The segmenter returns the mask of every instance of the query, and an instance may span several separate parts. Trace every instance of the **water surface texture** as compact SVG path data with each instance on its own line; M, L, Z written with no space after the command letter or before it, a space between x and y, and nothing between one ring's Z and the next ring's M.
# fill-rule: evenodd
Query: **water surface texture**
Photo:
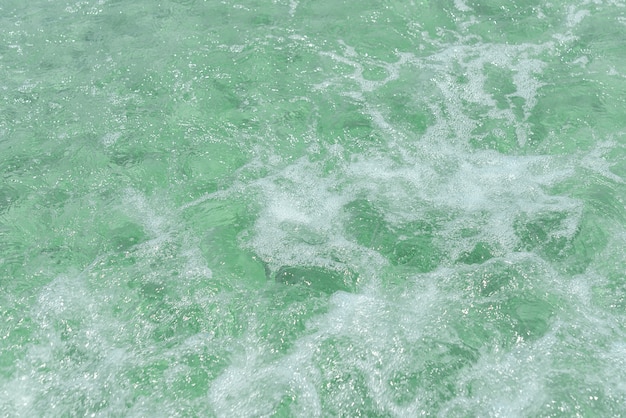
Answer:
M335 417L522 417L620 416L626 409L626 4L625 0L444 0L440 1L368 0L162 0L2 0L0 7L0 416Z

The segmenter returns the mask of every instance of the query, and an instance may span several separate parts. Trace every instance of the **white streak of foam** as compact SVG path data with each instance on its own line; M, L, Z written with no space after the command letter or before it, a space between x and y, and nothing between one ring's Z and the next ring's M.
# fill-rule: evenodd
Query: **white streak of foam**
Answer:
M595 142L596 144L594 148L587 154L582 157L582 166L590 170L599 174L607 179L611 180L620 184L626 183L626 180L615 174L610 169L616 164L612 164L607 161L605 155L612 150L620 146L613 140L607 140L609 141Z
M290 0L289 5L289 13L290 17L294 17L299 3L297 0Z
M104 135L101 140L102 144L106 147L108 147L115 144L117 141L121 136L121 132L111 132Z
M457 10L458 10L462 12L469 12L474 10L472 8L468 6L464 0L454 0L454 4Z
M577 10L575 5L569 5L568 11L566 19L566 23L569 28L572 28L580 24L585 17L590 16L590 10Z
M544 84L536 79L535 74L540 73L546 65L542 61L528 57L530 52L536 53L554 48L551 42L541 45L524 44L519 45L485 44L474 45L456 44L445 47L442 51L425 58L419 58L410 53L397 52L398 60L393 63L382 63L365 56L359 56L355 49L341 42L344 49L343 55L333 52L321 51L320 55L329 57L335 61L348 65L355 70L345 77L357 83L357 90L344 89L342 94L362 104L366 113L378 127L395 137L403 135L386 120L384 112L370 104L365 96L399 77L401 67L409 64L419 69L431 69L441 76L432 80L444 96L444 113L439 109L433 109L438 121L446 126L445 130L449 131L456 139L467 139L479 123L464 112L465 103L471 103L490 108L487 116L498 119L503 119L514 125L519 144L523 146L527 140L529 127L526 121L537 102L537 92ZM483 69L486 63L513 70L513 82L517 88L515 92L506 96L510 105L510 109L498 109L494 98L485 91L486 76ZM388 75L382 80L369 80L364 77L364 65L382 67ZM448 71L454 64L462 66L465 70L469 81L465 84L459 85ZM524 119L518 122L511 100L514 96L524 99L523 109ZM325 89L332 85L342 83L340 78L314 85L314 90Z
M401 302L385 298L380 289L370 287L361 294L337 292L330 297L328 313L313 318L307 325L308 334L298 339L288 354L277 359L268 361L261 342L251 335L247 337L246 351L233 358L230 365L211 385L209 396L217 416L230 416L234 413L259 416L272 411L286 392L296 401L291 406L291 413L297 416L322 417L324 413L318 391L323 382L316 356L320 354L320 347L327 341L351 341L355 346L341 347L338 360L364 371L369 392L375 395L377 402L382 402L387 409L394 410L400 415L413 416L420 403L399 407L389 400L384 382L390 372L397 368L397 362L405 358L404 348L398 345L400 340L410 342L419 340L425 328L440 312L436 307L436 301L441 296L430 290L421 288L408 291ZM390 348L397 351L395 356L389 354ZM360 356L349 356L351 349ZM266 389L271 384L271 393ZM341 397L341 392L332 396Z

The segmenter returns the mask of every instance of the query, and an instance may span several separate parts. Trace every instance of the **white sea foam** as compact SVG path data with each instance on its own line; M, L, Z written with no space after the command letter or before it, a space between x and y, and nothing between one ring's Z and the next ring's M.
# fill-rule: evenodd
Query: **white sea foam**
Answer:
M544 190L572 174L572 167L548 157L534 156L504 156L492 151L470 151L465 144L480 122L468 114L468 105L490 108L485 117L492 119L501 119L514 126L519 145L524 146L529 135L528 118L537 101L538 90L544 85L537 78L544 66L544 62L534 57L552 48L552 44L532 45L459 44L448 46L428 57L420 58L409 53L398 53L398 60L393 64L377 62L342 42L343 52L321 52L325 56L354 68L348 79L357 82L356 87L347 80L329 79L317 88L343 88L342 94L358 102L377 128L386 134L389 151L386 155L353 155L330 176L321 172L319 164L301 160L257 184L265 198L267 207L258 218L253 246L254 250L268 260L296 261L307 264L327 263L328 252L318 246L292 242L289 236L300 228L314 230L325 237L324 242L337 242L347 246L350 240L341 235L342 206L364 194L370 201L386 201L386 217L399 216L405 221L418 219L425 214L414 208L423 206L465 214L451 220L439 231L440 243L451 256L467 250L478 237L457 248L459 231L478 212L484 217L482 238L496 242L509 252L517 243L513 223L519 213L561 211L569 215L559 233L571 238L580 219L581 207L576 201L563 197L550 196ZM433 106L428 97L421 98L432 111L437 121L420 137L415 138L389 121L386 112L376 104L374 93L399 77L400 69L411 66L417 71L430 70L437 78L425 81L440 92L444 108ZM512 109L496 109L496 101L485 89L486 78L484 69L487 64L507 69L512 75L511 82L517 89L506 97L512 107L512 97L522 98L523 118L519 118ZM363 75L364 65L383 67L387 76L379 81L366 80ZM455 64L463 68L468 81L460 86L448 72ZM398 162L393 155L400 155L402 163Z
M108 147L115 144L122 134L121 132L111 132L104 135L101 140L102 144L106 147Z

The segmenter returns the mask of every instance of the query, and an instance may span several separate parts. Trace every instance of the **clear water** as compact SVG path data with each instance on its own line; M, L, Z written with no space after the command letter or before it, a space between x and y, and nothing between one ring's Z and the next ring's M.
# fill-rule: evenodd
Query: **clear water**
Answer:
M0 10L0 416L123 416L308 417L521 416L558 417L621 416L626 410L626 6L624 0L525 0L361 1L317 0L232 1L2 0Z

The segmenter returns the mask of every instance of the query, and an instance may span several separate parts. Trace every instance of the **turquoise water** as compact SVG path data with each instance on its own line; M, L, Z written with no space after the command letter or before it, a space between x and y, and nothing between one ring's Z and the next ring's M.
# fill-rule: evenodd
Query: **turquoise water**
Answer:
M454 0L434 1L243 0L84 1L2 0L0 9L0 416L414 417L621 416L626 408L626 4L624 0L564 1Z

